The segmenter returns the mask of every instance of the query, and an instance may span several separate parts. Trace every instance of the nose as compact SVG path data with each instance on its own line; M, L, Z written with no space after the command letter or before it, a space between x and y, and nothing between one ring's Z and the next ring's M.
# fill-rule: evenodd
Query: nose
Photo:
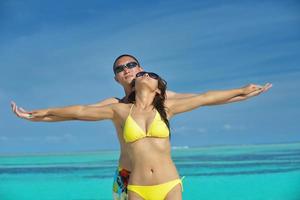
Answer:
M143 76L149 77L148 73L145 73Z
M129 68L125 67L124 68L124 72L127 73L129 72Z

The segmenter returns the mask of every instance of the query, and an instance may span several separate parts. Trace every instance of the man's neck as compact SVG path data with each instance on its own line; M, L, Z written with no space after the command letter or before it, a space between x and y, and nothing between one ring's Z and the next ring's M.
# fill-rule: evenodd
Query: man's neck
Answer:
M128 103L128 98L132 91L132 88L129 86L125 87L124 86L124 91L125 95L121 100L122 102L127 103Z

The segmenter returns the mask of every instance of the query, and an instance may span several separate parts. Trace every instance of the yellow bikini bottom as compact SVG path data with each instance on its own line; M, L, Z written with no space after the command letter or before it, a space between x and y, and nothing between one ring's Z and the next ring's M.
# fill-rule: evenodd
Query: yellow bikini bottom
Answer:
M127 191L131 191L138 194L139 195L144 199L147 200L164 200L167 195L177 184L181 184L182 190L183 192L182 180L184 177L181 179L177 179L160 184L156 185L145 186L135 185L128 185L127 189L129 190Z

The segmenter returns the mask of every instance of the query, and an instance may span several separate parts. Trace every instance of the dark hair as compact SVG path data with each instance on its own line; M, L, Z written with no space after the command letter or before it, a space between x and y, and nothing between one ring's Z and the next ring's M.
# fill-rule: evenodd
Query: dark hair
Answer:
M157 93L154 98L152 104L156 109L159 113L161 117L167 126L170 132L170 127L169 122L167 118L166 108L164 105L164 104L166 97L167 82L163 79L160 76L158 79L158 89L160 90L160 94ZM133 90L130 94L128 98L128 102L130 103L134 103L135 101L135 90ZM131 83L131 87L134 88L135 84L135 78Z
M123 54L119 56L115 59L115 60L113 64L113 71L115 69L117 61L121 58L124 57L129 57L133 59L137 62L138 66L140 66L140 64L138 60L136 60L138 59L133 56L128 54Z

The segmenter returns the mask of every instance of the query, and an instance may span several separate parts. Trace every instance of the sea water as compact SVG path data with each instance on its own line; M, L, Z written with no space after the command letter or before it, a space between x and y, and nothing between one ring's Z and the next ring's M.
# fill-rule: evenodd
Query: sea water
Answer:
M184 188L183 199L188 200L300 200L300 143L294 143L292 144L257 145L237 146L227 146L173 149L172 156L175 163L181 176L185 176L183 182ZM0 158L0 200L105 200L112 199L112 186L113 176L117 166L117 160L119 155L119 151L100 151L98 152L92 152L65 154L39 155L2 155Z

